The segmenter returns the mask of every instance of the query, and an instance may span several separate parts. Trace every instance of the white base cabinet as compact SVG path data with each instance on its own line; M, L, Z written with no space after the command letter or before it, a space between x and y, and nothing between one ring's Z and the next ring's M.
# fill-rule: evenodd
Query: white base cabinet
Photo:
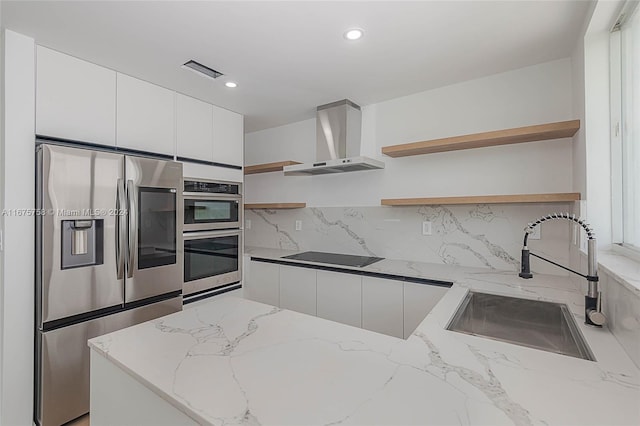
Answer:
M276 264L252 261L245 263L245 267L243 272L244 278L243 286L244 298L263 303L275 306L280 306L280 267Z
M141 426L176 426L199 425L196 421L179 410L120 368L92 349L90 363L90 421L92 426L132 425Z
M362 278L356 275L327 271L318 270L317 273L317 316L326 319L358 327L362 327Z
M362 328L384 334L400 338L404 338L403 295L403 284L398 281L374 277L363 276L362 279Z
M244 298L350 325L399 338L408 338L447 291L447 287L382 278L268 263L246 259L245 263L244 276Z
M316 315L316 270L299 267L292 267L280 265L280 307L286 309L311 315Z
M446 293L449 288L443 287L405 282L403 283L404 303L404 339L408 338L427 315Z

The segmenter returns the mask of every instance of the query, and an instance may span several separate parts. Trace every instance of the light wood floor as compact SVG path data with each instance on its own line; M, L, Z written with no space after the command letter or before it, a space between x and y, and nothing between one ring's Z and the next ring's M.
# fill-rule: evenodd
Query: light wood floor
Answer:
M66 425L63 426L90 426L90 416L91 415L87 414L86 415L79 418L66 424Z

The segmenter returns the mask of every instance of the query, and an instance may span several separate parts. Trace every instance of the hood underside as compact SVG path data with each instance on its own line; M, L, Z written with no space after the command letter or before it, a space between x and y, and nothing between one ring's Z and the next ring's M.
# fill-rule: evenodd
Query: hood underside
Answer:
M362 156L350 158L331 160L313 163L308 163L283 167L285 176L306 175L315 175L339 173L378 169L384 169L384 163L378 160Z

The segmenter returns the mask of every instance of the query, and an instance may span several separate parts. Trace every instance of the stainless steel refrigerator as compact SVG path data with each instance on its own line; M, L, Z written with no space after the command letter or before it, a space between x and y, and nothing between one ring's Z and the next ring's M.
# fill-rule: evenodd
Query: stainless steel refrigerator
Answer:
M42 144L37 147L36 240L35 421L42 426L58 426L89 412L89 353L87 339L182 310L182 275L183 267L182 236L183 217L182 198L182 165L176 162L151 159L95 150Z

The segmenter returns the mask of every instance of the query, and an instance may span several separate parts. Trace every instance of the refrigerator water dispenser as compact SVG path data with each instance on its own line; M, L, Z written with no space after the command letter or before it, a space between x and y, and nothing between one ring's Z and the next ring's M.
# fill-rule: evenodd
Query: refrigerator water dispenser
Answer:
M89 266L99 265L103 263L104 240L103 239L103 219L95 219L93 220L63 220L61 228L62 234L62 254L61 259L62 263L61 268L65 269Z

